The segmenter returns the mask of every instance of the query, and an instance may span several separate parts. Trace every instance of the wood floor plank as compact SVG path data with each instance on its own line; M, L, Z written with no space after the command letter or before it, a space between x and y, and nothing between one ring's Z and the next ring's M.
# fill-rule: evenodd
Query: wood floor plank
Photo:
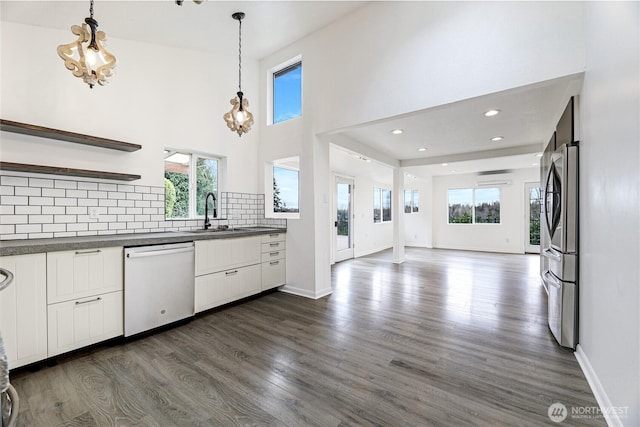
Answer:
M390 426L527 426L553 425L546 412L551 404L559 401L569 409L569 416L561 425L605 426L604 418L571 418L571 408L598 406L573 354L557 345L546 324L546 295L541 287L536 256L407 248L405 264L392 264L390 250L333 265L332 270L333 294L315 301L277 291L199 315L192 321L169 330L57 357L58 365L31 372L25 369L12 372L11 379L22 399L20 422L26 426L232 426L248 425L301 426L346 426L367 425Z

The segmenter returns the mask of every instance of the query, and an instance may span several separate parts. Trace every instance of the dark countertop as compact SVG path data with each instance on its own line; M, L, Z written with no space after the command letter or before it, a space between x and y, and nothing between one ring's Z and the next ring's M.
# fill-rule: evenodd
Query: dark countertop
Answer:
M7 256L49 252L123 246L127 247L188 242L192 241L240 237L274 233L286 233L286 229L265 227L247 227L218 231L201 232L193 231L120 234L96 236L72 237L37 239L11 240L0 242L0 256Z

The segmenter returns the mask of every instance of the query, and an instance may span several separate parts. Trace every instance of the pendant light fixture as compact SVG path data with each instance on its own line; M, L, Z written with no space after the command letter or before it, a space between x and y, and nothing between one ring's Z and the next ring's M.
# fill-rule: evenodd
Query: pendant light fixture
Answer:
M247 99L245 98L241 88L241 80L242 28L241 26L242 20L246 15L242 12L236 12L231 17L239 22L239 81L237 97L231 99L232 109L223 116L224 119L227 125L230 130L237 133L241 137L243 133L247 133L251 128L254 122L253 116L247 109L249 104Z
M113 75L116 62L116 58L104 48L103 43L106 42L106 35L104 31L97 31L98 23L94 18L94 10L93 12L94 1L90 0L90 17L86 17L82 26L74 25L71 28L71 32L78 37L76 41L65 45L58 46L57 51L59 56L64 60L66 68L72 72L74 76L79 77L92 88L95 84L104 85L108 83L109 78Z

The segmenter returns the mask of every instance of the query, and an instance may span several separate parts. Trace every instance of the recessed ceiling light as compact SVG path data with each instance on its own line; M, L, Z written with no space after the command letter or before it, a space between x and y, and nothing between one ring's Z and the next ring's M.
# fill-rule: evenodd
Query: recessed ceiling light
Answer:
M442 163L443 168L444 166L448 166L448 163Z
M541 153L539 153L535 155L536 157L540 158L544 155Z
M497 137L492 137L491 140L495 142L500 141L504 139L504 137L500 136L495 136Z
M402 129L398 129L400 128L396 129L395 129L391 131L392 134L397 135L401 134L405 131Z
M417 151L422 152L427 151L427 148L423 147L417 149L419 150Z
M492 109L487 111L483 114L487 117L491 117L496 115L500 113L500 110L496 109Z
M532 166L538 166L538 163L532 163Z

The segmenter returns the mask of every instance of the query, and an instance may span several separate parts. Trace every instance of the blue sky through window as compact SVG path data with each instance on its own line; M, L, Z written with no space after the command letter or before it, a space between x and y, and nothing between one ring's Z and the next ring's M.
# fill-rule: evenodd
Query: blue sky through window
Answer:
M274 179L278 188L281 191L279 195L281 200L285 205L287 209L292 210L297 212L299 210L298 193L298 180L299 172L294 170L286 169L278 167L273 167L273 173Z
M298 63L280 72L274 74L274 113L273 122L277 123L297 117L301 116L301 82L302 64Z

